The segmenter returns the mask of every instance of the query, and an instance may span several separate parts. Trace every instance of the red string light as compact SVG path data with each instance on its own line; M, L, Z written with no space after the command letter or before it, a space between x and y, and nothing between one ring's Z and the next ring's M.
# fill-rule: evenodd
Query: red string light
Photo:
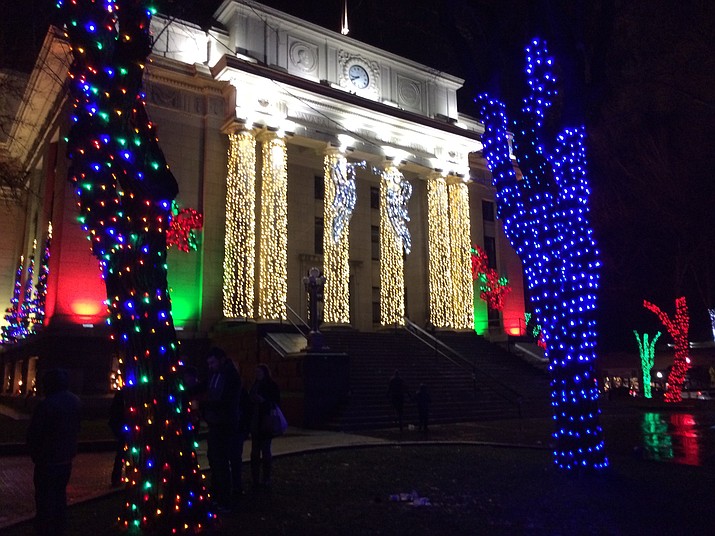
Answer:
M686 374L690 366L689 349L689 315L685 297L678 297L676 301L676 313L672 319L656 305L646 300L643 303L644 307L656 314L671 336L674 341L675 352L673 365L669 374L664 398L665 402L674 403L682 401L682 389Z

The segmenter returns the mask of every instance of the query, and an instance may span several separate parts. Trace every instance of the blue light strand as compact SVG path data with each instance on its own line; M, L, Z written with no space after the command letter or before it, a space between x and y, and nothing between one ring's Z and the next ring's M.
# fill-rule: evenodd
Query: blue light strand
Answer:
M524 120L519 131L518 159L524 180L518 180L509 154L506 112L503 104L485 95L480 97L485 131L483 136L484 152L497 192L498 214L504 223L505 233L522 261L535 316L542 327L551 376L551 394L554 424L554 464L563 469L602 469L608 466L599 419L598 387L593 365L596 354L596 328L595 315L600 263L588 216L588 198L590 193L587 178L583 128L567 129L557 136L552 151L548 151L542 135L544 120L556 94L556 79L552 72L553 60L549 57L545 43L536 38L527 48L528 95L524 100Z

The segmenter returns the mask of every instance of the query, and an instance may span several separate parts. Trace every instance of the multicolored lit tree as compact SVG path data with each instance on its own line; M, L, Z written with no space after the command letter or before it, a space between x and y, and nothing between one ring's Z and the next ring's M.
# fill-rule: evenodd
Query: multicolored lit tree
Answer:
M198 246L196 234L196 231L201 230L203 226L203 214L192 208L185 208L179 209L175 201L172 207L172 212L169 229L167 231L167 243L169 247L174 246L181 251L188 252L191 250L197 250Z
M52 231L51 221L48 225L48 232L45 241L39 269L37 281L35 289L35 297L33 301L34 324L35 328L43 325L46 313L46 304L47 288L49 272L49 264L51 251Z
M177 194L178 186L166 162L145 107L142 79L147 58L151 50L150 19L155 9L150 2L138 0L56 0L73 55L69 85L73 111L67 148L70 164L68 175L79 198L80 220L90 239L93 253L98 259L106 286L112 338L119 343L123 356L127 423L126 466L126 505L120 519L125 528L154 534L195 533L215 519L198 465L196 454L196 432L186 407L167 282L167 238L172 202Z
M643 304L645 308L656 314L673 339L675 351L673 366L668 376L664 398L665 402L674 403L682 401L682 389L686 374L690 366L689 349L689 314L685 297L678 297L675 302L676 310L673 320L656 305L646 300Z
M28 263L22 302L20 306L19 319L20 321L19 326L18 339L25 339L31 332L33 328L34 309L33 290L36 242L33 245L33 250Z
M535 316L543 328L546 355L550 361L552 400L555 428L554 462L558 467L568 469L601 469L607 466L602 429L599 423L598 388L594 367L596 340L596 321L595 314L600 262L589 220L588 200L590 192L587 177L583 128L565 129L552 141L545 136L544 120L556 94L557 79L544 41L535 38L526 49L529 92L524 102L517 154L523 178L519 180L511 160L505 107L502 103L487 96L480 97L485 130L483 137L484 151L497 192L498 215L503 222L506 234L523 264Z
M10 307L6 309L5 320L8 324L2 327L2 344L9 344L17 341L19 337L21 326L20 300L22 293L22 276L24 264L24 257L21 255L15 274L15 278L12 298Z
M500 276L496 270L488 266L488 256L484 250L478 245L474 245L471 249L472 273L472 280L479 281L480 287L480 298L485 301L490 309L501 311L504 308L506 296L510 293L512 289L506 276Z
M649 343L649 335L645 332L641 337L635 329L633 332L636 338L639 348L643 378L643 389L644 397L648 399L652 398L651 381L651 371L654 364L654 359L655 345L662 332L658 332Z

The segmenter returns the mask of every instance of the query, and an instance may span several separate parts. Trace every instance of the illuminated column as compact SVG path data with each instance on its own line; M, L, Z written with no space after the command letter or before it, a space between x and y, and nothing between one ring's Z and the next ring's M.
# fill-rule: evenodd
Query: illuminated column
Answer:
M255 273L255 250L256 154L256 138L250 131L241 131L229 135L226 205L225 250L223 268L223 315L228 318L240 317L254 318Z
M452 326L457 329L471 329L473 325L473 308L474 290L471 272L471 237L468 190L467 185L460 179L454 178L458 181L448 185L449 211L449 231L451 250L451 302L450 306Z
M381 177L380 198L380 295L381 325L404 325L405 306L404 301L405 292L403 250L408 254L410 249L410 239L406 224L409 219L407 212L407 201L411 194L411 187L394 164L389 161Z
M355 186L354 177L349 177L346 157L337 148L327 147L324 159L324 224L323 247L324 252L323 273L326 279L323 292L324 298L323 321L327 323L342 323L346 324L350 323L349 302L349 221L354 205ZM352 201L348 200L346 207L345 190Z
M260 226L258 315L260 318L274 320L286 317L287 277L287 158L285 141L269 133L262 141L262 175Z
M428 256L429 312L430 322L436 327L451 327L451 304L452 298L449 209L446 179L439 172L428 176L427 185L428 219Z

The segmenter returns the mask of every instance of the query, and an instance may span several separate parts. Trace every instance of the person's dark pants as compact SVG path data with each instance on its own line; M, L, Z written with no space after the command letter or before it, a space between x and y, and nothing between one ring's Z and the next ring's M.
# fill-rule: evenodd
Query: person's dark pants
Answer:
M227 505L230 499L231 491L231 484L229 435L226 431L216 427L209 427L207 442L207 455L211 472L211 489L214 501L220 505Z
M400 431L404 430L403 429L403 422L404 404L404 400L400 399L393 399L392 402L393 408L395 412L396 419L398 423Z
M123 439L118 439L115 449L115 456L113 464L113 469L111 475L111 485L114 487L119 486L121 483L122 472L124 463L124 449L125 443Z
M66 489L71 473L71 463L55 465L35 465L34 474L35 499L36 507L35 530L38 535L60 535L64 534L67 522L67 504Z
M272 463L272 456L271 447L272 437L259 436L254 435L252 438L251 455L251 468L253 487L257 488L262 486L266 487L270 486ZM264 473L261 479L261 468Z
M428 430L428 426L429 412L426 410L420 410L418 411L419 415L419 422L420 430L426 433Z
M218 504L226 506L230 503L232 494L238 494L242 491L241 472L244 437L240 434L215 427L209 427L207 455L211 471L211 486L213 498Z
M244 433L234 433L229 440L229 459L231 474L231 482L233 495L240 495L243 489L242 482L242 468L243 460L242 460L245 437Z

